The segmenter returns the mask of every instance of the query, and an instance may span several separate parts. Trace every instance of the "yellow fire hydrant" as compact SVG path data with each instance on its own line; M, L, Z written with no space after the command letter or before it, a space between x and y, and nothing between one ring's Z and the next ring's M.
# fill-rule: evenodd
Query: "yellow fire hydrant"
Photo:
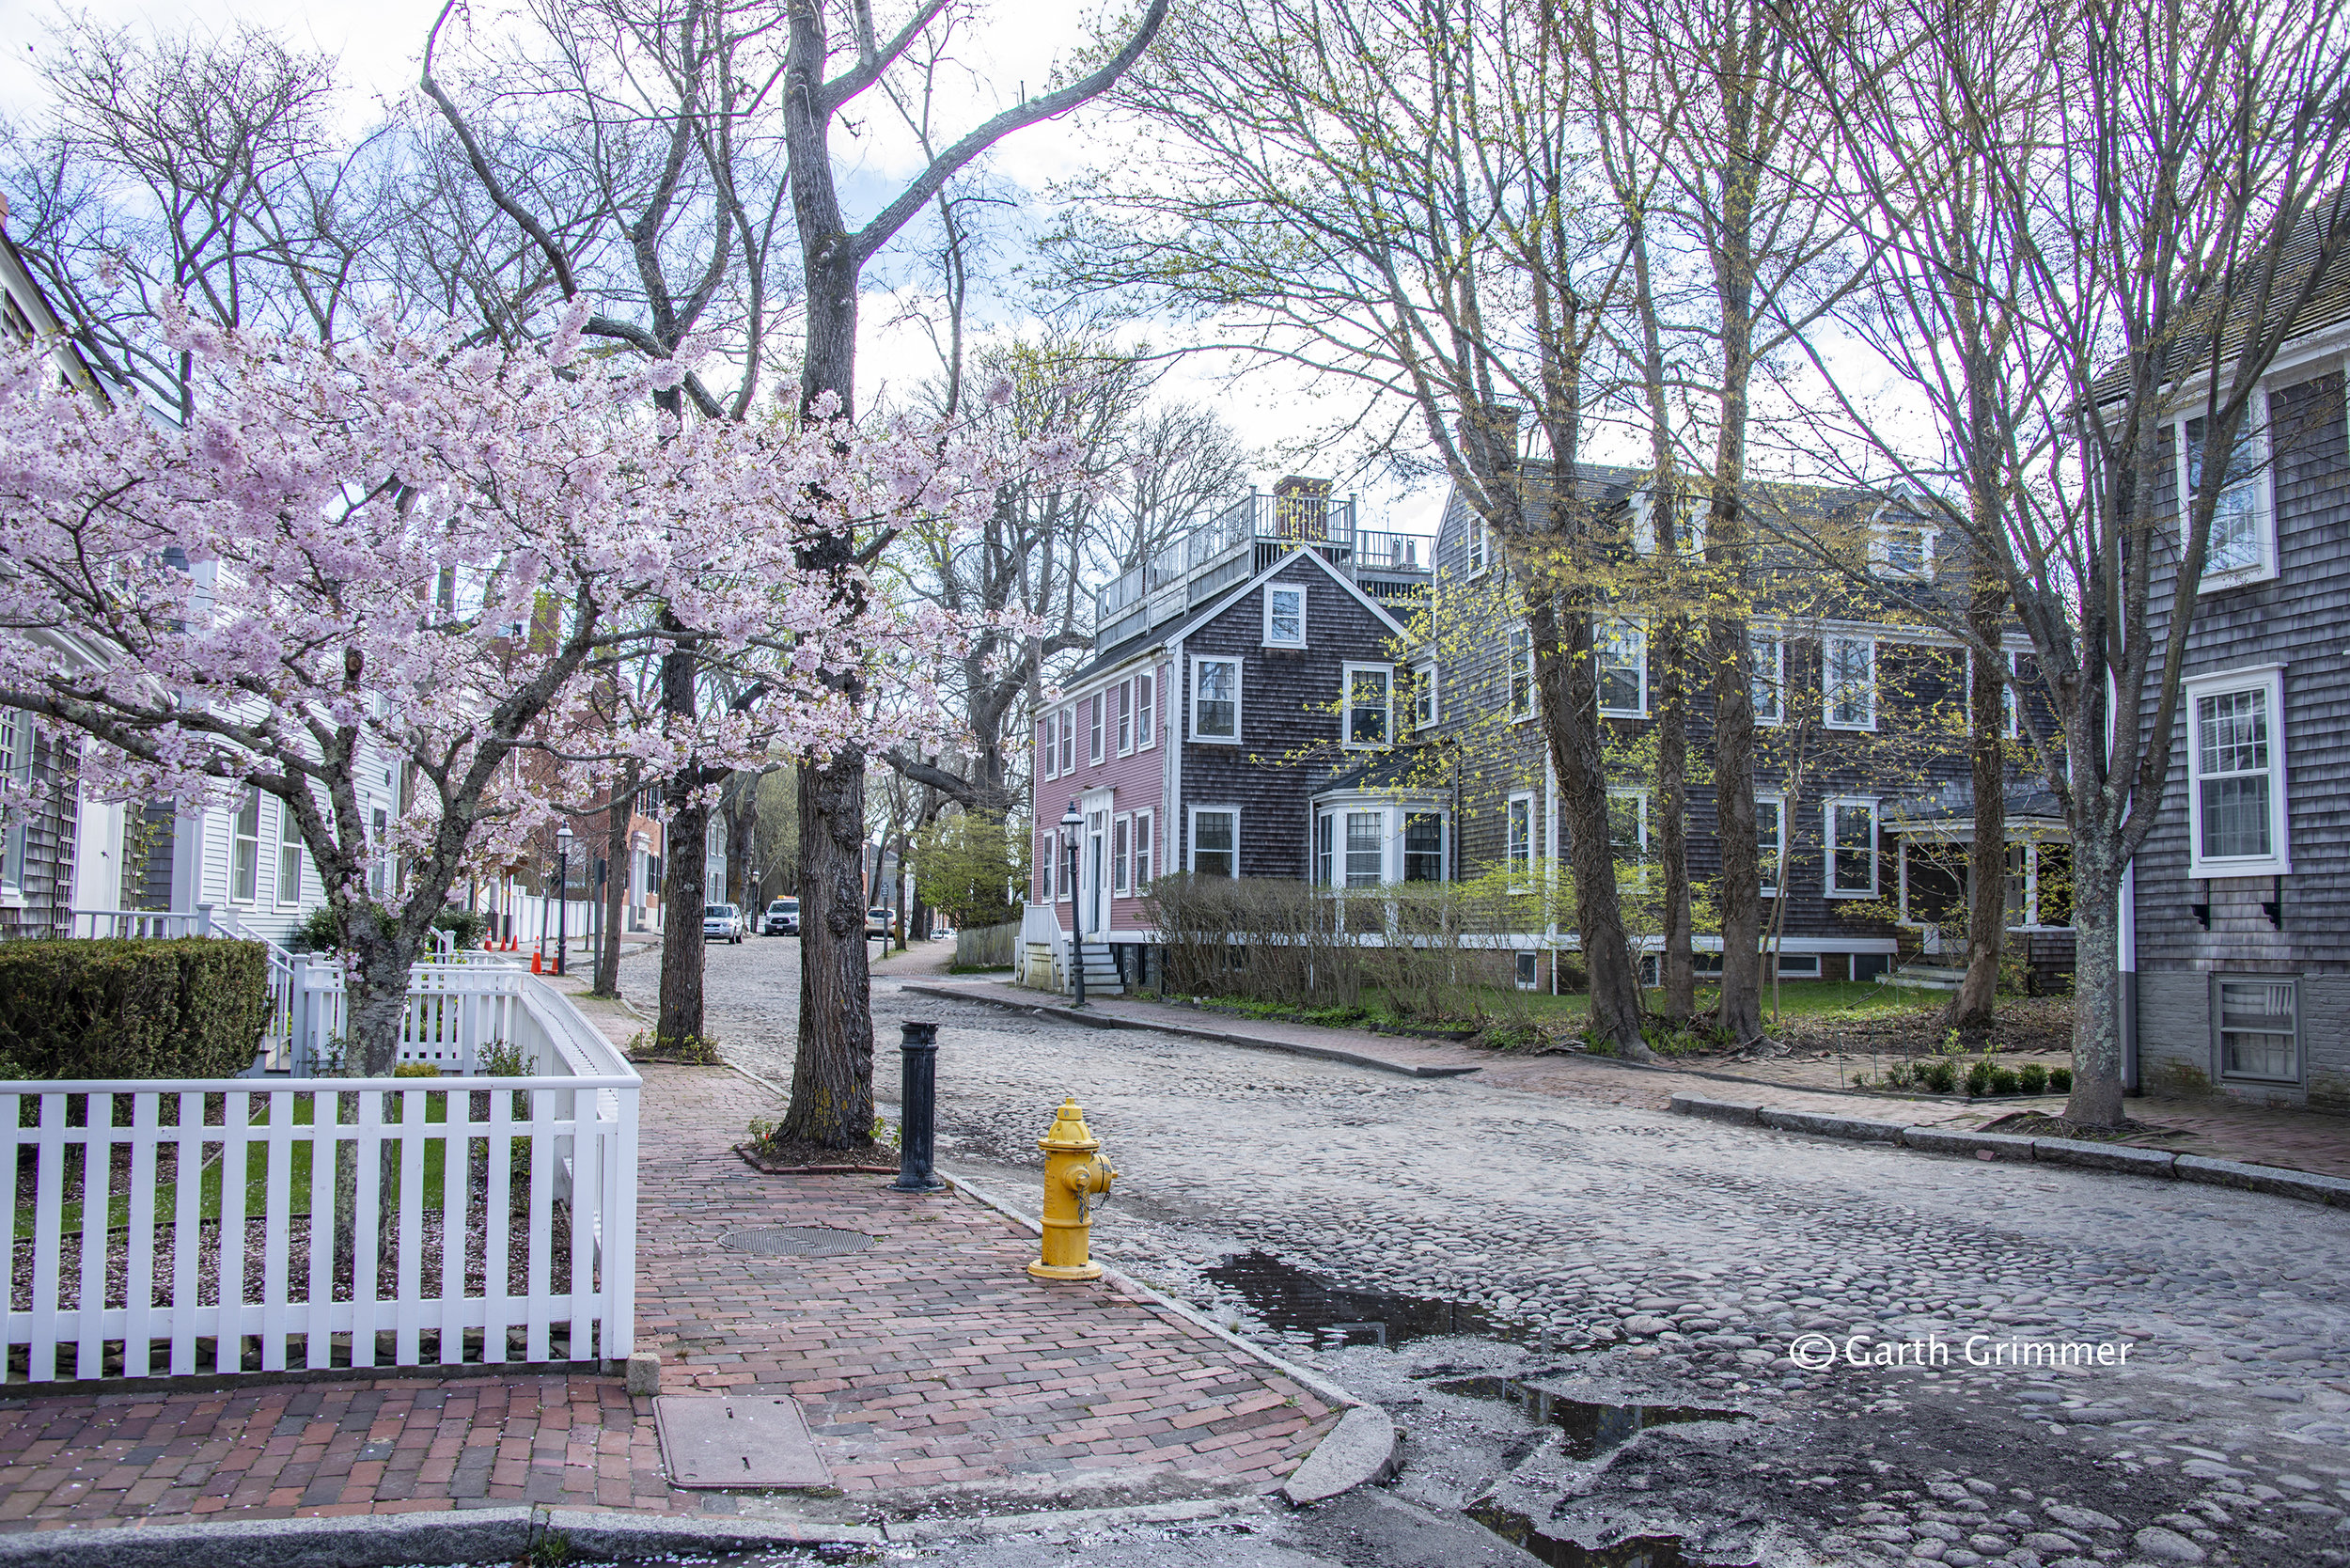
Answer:
M1091 1280L1103 1276L1101 1265L1089 1260L1089 1230L1093 1207L1106 1198L1117 1171L1096 1154L1101 1142L1091 1135L1073 1098L1064 1099L1049 1132L1038 1144L1047 1158L1043 1199L1042 1257L1026 1270L1035 1278L1051 1280Z

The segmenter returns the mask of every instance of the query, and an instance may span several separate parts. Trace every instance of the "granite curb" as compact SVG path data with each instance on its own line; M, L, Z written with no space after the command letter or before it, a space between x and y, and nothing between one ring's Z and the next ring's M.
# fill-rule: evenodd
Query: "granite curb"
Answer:
M1307 1058L1344 1063L1420 1079L1457 1077L1482 1071L1478 1065L1449 1066L1401 1063L1365 1053L1152 1020L1141 1020L1075 1010L1070 1006L1049 1001L1029 1002L947 985L906 983L901 983L900 991L952 1000L979 1003L1008 1011L1058 1018L1062 1021L1096 1028L1157 1032L1253 1049L1270 1050Z
M1387 1412L1315 1372L1225 1328L1191 1307L1103 1262L1104 1281L1136 1295L1257 1358L1341 1410L1341 1418L1275 1492L1293 1508L1323 1501L1393 1475L1400 1461L1402 1437ZM1041 1236L1042 1223L965 1178L942 1168L935 1172L958 1191Z
M1669 1109L1676 1114L1744 1125L1891 1145L1932 1153L1972 1154L1979 1158L2022 1160L2219 1185L2336 1207L2350 1208L2350 1179L2123 1144L1958 1130L1794 1110L1756 1103L1726 1100L1682 1091L1671 1095Z
M513 1561L525 1559L557 1535L566 1539L572 1553L592 1560L639 1560L678 1556L822 1546L879 1547L884 1533L873 1527L650 1516L599 1510L494 1507L458 1512L164 1524L69 1526L0 1534L0 1563L11 1568L384 1568L417 1562Z

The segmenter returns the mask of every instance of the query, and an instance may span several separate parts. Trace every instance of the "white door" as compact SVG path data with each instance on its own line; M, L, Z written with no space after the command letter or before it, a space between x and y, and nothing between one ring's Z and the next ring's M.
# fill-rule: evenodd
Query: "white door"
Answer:
M1080 891L1083 900L1081 926L1086 936L1098 939L1108 931L1110 915L1110 882L1107 863L1111 791L1090 792L1084 802L1086 823Z

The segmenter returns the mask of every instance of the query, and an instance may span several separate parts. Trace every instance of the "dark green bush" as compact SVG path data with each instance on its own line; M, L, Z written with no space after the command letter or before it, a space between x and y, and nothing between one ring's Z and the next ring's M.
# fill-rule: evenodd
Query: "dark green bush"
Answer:
M2044 1064L2029 1063L2020 1068L2017 1073L2019 1087L2023 1093L2036 1095L2045 1091L2048 1085L2049 1072Z
M293 951L329 953L342 949L342 933L332 907L321 905L311 911L289 936L289 946ZM434 916L431 929L451 933L459 949L478 949L487 932L488 917L482 913L449 905ZM377 909L377 917L388 933L393 918L388 911Z
M2019 1074L2013 1070L2004 1066L1994 1067L1989 1075L1989 1092L1995 1095L2011 1095L2019 1091Z
M2051 1092L2061 1093L2069 1093L2073 1085L2073 1074L2069 1068L2051 1069L2048 1074L2048 1088Z
M456 948L462 950L478 948L486 935L488 921L487 914L452 905L443 909L433 917L432 930L453 933Z
M1994 1063L1987 1058L1977 1058L1967 1070L1965 1080L1966 1092L1971 1096L1981 1097L1991 1092L1993 1075L1996 1070Z
M1929 1090L1935 1093L1950 1093L1956 1088L1956 1072L1954 1063L1946 1058L1937 1058L1922 1063L1917 1068L1917 1079Z
M0 943L0 1077L38 1079L226 1078L250 1069L271 1008L266 949L260 944L208 938L172 940L54 939Z

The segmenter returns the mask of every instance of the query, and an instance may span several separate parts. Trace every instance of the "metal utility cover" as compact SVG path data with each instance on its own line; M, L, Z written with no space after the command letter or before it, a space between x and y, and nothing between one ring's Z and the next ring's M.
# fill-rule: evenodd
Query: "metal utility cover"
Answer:
M721 1236L720 1245L729 1250L768 1257L815 1257L846 1255L870 1247L873 1238L868 1234L832 1227L811 1226L778 1226L737 1230Z
M654 1401L660 1444L673 1484L682 1488L822 1487L831 1485L828 1470L815 1449L798 1405L786 1396L710 1397L663 1396Z

